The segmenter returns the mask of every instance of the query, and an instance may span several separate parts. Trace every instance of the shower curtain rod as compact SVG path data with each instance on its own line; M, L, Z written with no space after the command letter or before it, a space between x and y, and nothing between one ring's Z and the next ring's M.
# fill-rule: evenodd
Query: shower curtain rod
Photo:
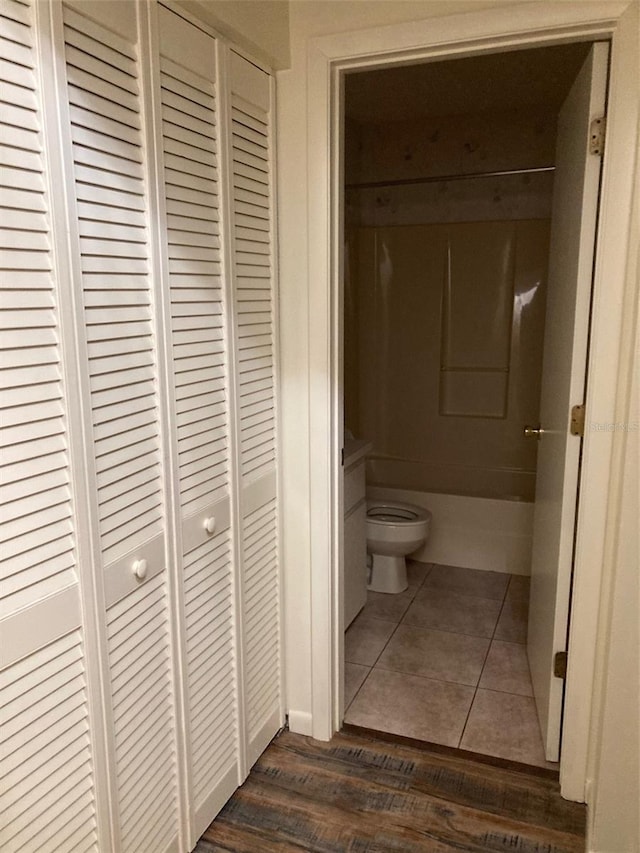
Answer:
M442 182L478 178L499 177L515 175L548 172L553 172L556 166L547 166L543 167L536 167L517 169L492 171L463 174L458 174L417 178L400 179L387 181L352 183L345 184L345 189L354 189L379 188L393 186L399 186L437 182Z

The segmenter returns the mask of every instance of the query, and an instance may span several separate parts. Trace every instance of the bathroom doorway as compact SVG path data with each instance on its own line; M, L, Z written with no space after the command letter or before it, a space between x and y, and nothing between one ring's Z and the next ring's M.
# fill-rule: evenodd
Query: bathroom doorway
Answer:
M557 188L565 194L568 154L555 178L558 118L595 51L599 53L600 97L604 102L607 46L579 43L358 73L346 77L345 116L344 426L359 446L345 441L347 477L363 463L363 442L371 441L366 466L367 499L414 504L432 511L431 536L408 564L408 589L396 596L369 592L364 608L348 628L345 643L345 723L548 768L555 768L561 728L562 679L543 672L556 648L566 648L573 518L552 555L540 553L544 525L561 526L534 509L544 352L547 397L552 396L548 356L582 362L568 391L578 403L583 398L589 292L569 311L560 292L546 287L552 229L566 228ZM361 492L345 487L344 560L345 615L349 622L355 586L350 566L362 550L363 509ZM553 560L562 548L565 571L554 597L544 592L549 578L538 578L527 657L528 588L536 515L534 561ZM555 463L572 492L574 514L580 440L576 448L547 462L546 482ZM599 162L590 179L594 217L597 203ZM582 333L574 334L574 311L583 311ZM552 512L567 513L568 495ZM552 319L544 329L547 301ZM596 224L590 221L592 251ZM561 315L565 327L553 329Z

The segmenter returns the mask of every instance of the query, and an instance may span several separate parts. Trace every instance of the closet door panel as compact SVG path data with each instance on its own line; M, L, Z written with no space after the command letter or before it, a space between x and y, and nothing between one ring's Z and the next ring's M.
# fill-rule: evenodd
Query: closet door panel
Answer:
M237 786L238 779L237 708L233 635L234 628L231 579L229 569L231 547L229 530L225 530L205 543L186 552L184 559L185 613L187 648L191 763L194 800L195 837L199 837Z
M174 849L179 825L175 718L166 555L166 525L159 409L158 375L148 237L150 219L145 178L137 28L134 4L76 3L63 6L65 63L75 203L78 223L83 322L90 393L90 415L99 539L106 603L105 621L113 726L112 739L122 851L131 852Z
M276 463L276 403L273 215L272 192L271 95L270 76L233 51L229 52L232 234L234 279L235 353L241 496L243 662L247 751L252 765L282 724L280 641L280 581L279 577Z
M177 815L174 748L175 728L171 698L170 647L167 624L166 582L162 572L144 583L140 590L121 599L108 611L108 641L121 832L123 851L166 850L169 840L176 835Z
M0 350L0 718L0 811L2 815L0 846L8 853L29 850L98 850L92 743L90 736L83 626L81 620L75 514L69 458L70 448L60 326L59 298L52 259L52 240L35 35L34 8L30 3L0 0L0 86L3 103L0 112Z
M262 735L266 720L270 725L264 736L268 742L280 726L279 714L280 704L280 654L279 587L277 575L277 522L275 497L253 509L249 506L246 510L243 519L244 590L243 611L246 707L250 754L254 761L265 747L256 737Z
M159 7L161 134L164 188L168 225L165 247L168 278L173 400L181 537L182 579L186 652L188 733L195 842L236 787L239 773L233 574L230 504L228 353L222 272L218 154L218 119L215 40L167 9Z
M2 793L0 797L3 825L0 837L3 851L50 850L98 851L90 736L88 723L83 639L81 629L76 629L29 653L26 657L7 666L0 674L0 687L2 724Z

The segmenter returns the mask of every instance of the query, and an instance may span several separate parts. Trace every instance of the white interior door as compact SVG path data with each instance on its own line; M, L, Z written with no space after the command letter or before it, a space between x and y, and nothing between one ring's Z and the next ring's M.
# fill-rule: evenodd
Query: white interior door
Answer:
M244 706L247 769L252 766L284 721L281 681L281 653L280 578L278 539L276 453L277 348L273 191L273 82L269 75L232 50L228 55L229 182L230 186L236 406L236 437L239 459L239 483L241 591Z
M167 535L169 517L164 498L165 467L160 420L159 366L149 228L152 217L147 184L140 41L135 4L124 4L116 17L106 4L75 1L53 7L63 42L65 83L61 96L61 116L68 162L70 220L77 225L77 237L71 231L70 247L77 267L74 288L83 309L78 312L85 427L87 433L86 478L92 484L91 525L97 552L93 571L103 575L106 695L112 723L109 739L115 766L115 797L118 819L116 848L123 851L177 851L180 824L178 742L176 712Z
M234 561L230 497L232 486L228 366L228 350L221 246L219 174L219 113L215 39L165 7L159 6L159 97L162 113L161 148L166 229L160 229L167 275L167 314L170 320L172 383L172 420L179 519L178 556L181 618L184 623L184 659L189 776L190 842L192 847L235 789L240 779L239 712L236 691L236 652L234 625Z
M110 843L100 829L97 809L94 730L90 702L91 685L87 670L87 636L82 610L82 555L78 548L78 505L74 498L68 406L71 394L63 361L62 323L63 303L53 251L53 221L48 162L43 146L43 94L37 66L36 7L32 4L0 0L0 85L3 101L0 119L0 441L0 810L0 848L7 853L31 850L99 851Z
M534 692L547 759L558 761L564 680L553 674L555 654L566 650L581 440L569 432L571 407L584 401L592 267L594 252L601 156L590 152L592 120L604 116L607 77L608 43L598 43L593 46L560 111L557 142L548 292L540 415L542 431L538 454L528 644L528 653Z
M0 290L0 814L2 851L53 850L173 853L191 848L283 723L276 469L277 316L273 157L274 79L264 70L161 4L101 3L78 0L55 3L0 0Z

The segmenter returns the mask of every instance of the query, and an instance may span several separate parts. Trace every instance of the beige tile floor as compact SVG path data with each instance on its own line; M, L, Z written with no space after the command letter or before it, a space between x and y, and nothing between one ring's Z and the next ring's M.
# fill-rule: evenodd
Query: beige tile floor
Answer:
M528 579L519 576L409 561L409 589L394 596L369 591L365 608L345 633L345 722L360 726L544 767L557 768L555 764L545 761L525 649L528 606Z

